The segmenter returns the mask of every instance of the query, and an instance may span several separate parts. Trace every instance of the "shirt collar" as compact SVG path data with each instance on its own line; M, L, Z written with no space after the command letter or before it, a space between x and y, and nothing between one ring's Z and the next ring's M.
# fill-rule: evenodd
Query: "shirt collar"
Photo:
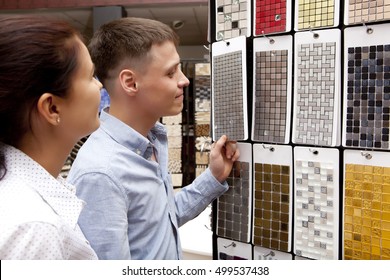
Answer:
M126 124L103 110L100 116L101 124L100 128L118 143L127 148L131 150L138 155L142 156L146 159L150 159L152 154L155 141L160 134L166 136L166 129L161 123L157 122L148 134L148 137L146 138L138 132L131 127Z
M77 224L78 219L85 202L77 198L75 194L75 187L67 182L60 176L56 179L50 174L45 169L26 154L12 146L6 145L2 145L1 149L2 149L5 155L7 172L22 179L23 181L28 182L28 186L35 190L40 195L44 202L50 206L56 214L63 218L73 229Z

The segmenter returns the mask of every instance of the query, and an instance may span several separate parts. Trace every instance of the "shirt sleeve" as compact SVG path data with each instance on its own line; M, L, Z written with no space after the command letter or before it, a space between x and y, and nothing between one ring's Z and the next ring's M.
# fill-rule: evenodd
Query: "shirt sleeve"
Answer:
M225 181L222 185L218 180L217 181L208 168L190 184L175 194L176 212L177 219L179 227L191 220L200 214L213 200L221 195L228 190L229 186Z
M71 181L76 187L76 193L78 197L86 202L86 205L81 212L79 219L79 224L82 231L92 247L95 251L99 259L112 259L116 260L131 259L128 237L128 232L127 207L128 203L126 195L120 186L116 185L114 181L108 176L102 173L86 173Z
M29 222L21 224L5 229L1 229L0 234L0 259L29 260L57 260L66 259L62 235L56 227L50 223L38 222Z

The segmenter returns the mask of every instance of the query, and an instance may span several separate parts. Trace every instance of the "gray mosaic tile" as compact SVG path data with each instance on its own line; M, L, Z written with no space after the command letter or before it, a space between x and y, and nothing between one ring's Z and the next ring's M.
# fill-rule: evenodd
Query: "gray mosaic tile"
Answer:
M244 162L236 161L230 174L226 180L230 189L218 198L217 231L218 236L238 241L249 242L250 225L251 217L249 210L251 191L249 179L250 165L248 162Z
M256 73L255 80L255 100L254 131L253 140L257 141L279 143L284 143L286 131L287 107L287 98L288 60L288 50L273 50L271 51L264 51L256 52L255 57L256 61L255 68Z
M214 96L213 98L214 124L213 128L214 132L214 138L217 139L223 135L228 135L230 139L243 139L245 138L244 107L244 92L243 69L242 50L233 52L213 57L214 72L213 73L213 87L212 91Z

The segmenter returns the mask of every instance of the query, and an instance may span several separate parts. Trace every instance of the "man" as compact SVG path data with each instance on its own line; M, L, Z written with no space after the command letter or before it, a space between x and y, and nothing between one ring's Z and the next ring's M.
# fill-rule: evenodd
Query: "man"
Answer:
M82 230L100 259L181 259L181 251L178 227L197 216L214 199L225 192L229 188L225 181L239 153L235 144L223 136L216 142L210 156L210 167L191 184L175 195L168 170L168 150L166 129L158 120L163 116L179 115L183 107L183 89L190 84L180 68L180 58L177 52L178 36L166 25L157 21L138 18L123 18L103 25L94 35L89 46L92 59L95 64L96 74L110 95L110 105L109 112L101 111L101 127L92 134L80 150L68 177L69 181L77 186L77 195L87 202L79 221Z

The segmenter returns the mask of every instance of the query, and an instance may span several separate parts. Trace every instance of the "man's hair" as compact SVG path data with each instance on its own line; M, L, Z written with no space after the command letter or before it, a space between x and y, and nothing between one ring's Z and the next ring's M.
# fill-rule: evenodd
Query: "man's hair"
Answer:
M176 47L179 43L179 36L167 25L158 21L142 18L127 17L112 21L101 26L94 34L88 47L93 61L95 65L95 72L98 78L104 85L109 76L110 71L116 69L119 65L125 61L131 64L136 63L142 60L142 63L147 63L147 55L153 45L160 44L169 41L173 42Z

